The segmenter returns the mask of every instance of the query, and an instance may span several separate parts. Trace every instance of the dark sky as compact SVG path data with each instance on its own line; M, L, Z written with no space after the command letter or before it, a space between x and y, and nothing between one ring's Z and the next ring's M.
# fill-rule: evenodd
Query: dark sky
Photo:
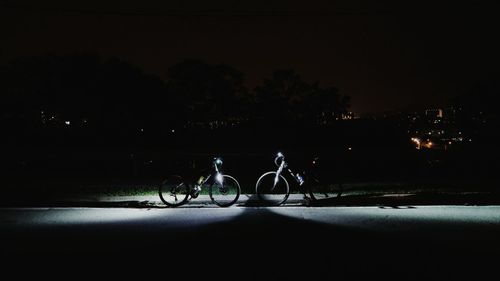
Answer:
M68 1L0 0L0 63L22 56L52 53L96 52L106 57L118 57L140 66L147 72L164 76L168 67L186 58L199 58L211 63L227 63L246 73L246 84L250 87L257 85L275 69L294 68L307 82L319 81L322 86L337 86L342 93L352 96L352 109L358 113L392 110L445 104L449 99L475 82L498 71L500 45L498 40L500 23L498 5L493 1L472 1L468 4L444 3L440 1L404 1L406 6L388 1L182 1Z

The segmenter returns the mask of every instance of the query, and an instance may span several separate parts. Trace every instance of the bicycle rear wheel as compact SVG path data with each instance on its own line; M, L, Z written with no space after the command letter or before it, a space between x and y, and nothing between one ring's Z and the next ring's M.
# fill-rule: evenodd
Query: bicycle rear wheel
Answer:
M278 206L284 203L288 199L290 191L289 189L289 185L286 179L281 175L276 179L277 173L272 171L264 174L259 178L256 184L256 192L260 200L261 200L267 205Z
M319 200L332 198L336 198L341 196L343 190L342 188L342 184L338 183L322 183L318 180L314 178L308 181L308 183L309 193L313 201L314 200Z
M190 193L190 189L188 185L184 181L182 177L178 175L171 175L164 180L161 184L159 188L159 194L160 198L167 206L174 207L179 206L187 202L188 197Z
M209 194L212 201L216 204L221 207L228 207L236 203L239 198L241 191L240 186L238 182L234 177L227 175L223 175L222 185L219 181L215 180L213 184L209 187Z

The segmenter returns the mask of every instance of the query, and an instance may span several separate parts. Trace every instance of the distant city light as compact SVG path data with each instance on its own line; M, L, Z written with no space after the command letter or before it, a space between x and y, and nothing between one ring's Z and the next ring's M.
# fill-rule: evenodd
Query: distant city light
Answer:
M348 147L348 151L349 149L351 152L352 148L353 147Z
M65 121L65 124L69 126L70 125L70 121Z
M175 129L171 129L171 133L175 133Z
M427 142L422 144L423 146L430 149L434 144L430 141Z
M421 148L421 142L419 138L413 137L415 138L411 138L411 142L412 141L417 145L416 148L419 149Z

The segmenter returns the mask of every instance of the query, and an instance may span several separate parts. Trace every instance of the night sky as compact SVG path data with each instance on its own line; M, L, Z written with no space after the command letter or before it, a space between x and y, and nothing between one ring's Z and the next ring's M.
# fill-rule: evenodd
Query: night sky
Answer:
M464 4L438 4L431 2L414 1L404 6L387 1L255 1L197 1L68 1L0 0L0 64L19 57L46 54L65 54L79 52L99 53L104 57L119 57L141 67L144 71L165 77L168 67L187 58L198 58L210 63L226 63L244 72L246 86L255 87L275 69L292 68L307 82L319 81L322 86L337 86L341 93L352 96L352 110L357 113L412 109L422 106L437 106L446 104L450 99L480 80L498 73L499 57L499 5L492 1Z

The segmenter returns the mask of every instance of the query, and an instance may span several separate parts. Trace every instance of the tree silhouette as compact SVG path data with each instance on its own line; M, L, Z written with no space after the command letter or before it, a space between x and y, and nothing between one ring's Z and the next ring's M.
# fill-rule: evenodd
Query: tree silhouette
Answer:
M225 119L239 114L238 108L233 105L238 104L239 100L245 96L246 90L243 84L243 74L239 71L227 65L222 64L216 65L211 65L199 60L185 60L169 68L167 85L168 89L175 97L176 103L182 106L182 113L186 115L189 120L210 120Z
M453 104L456 110L457 118L456 117L457 126L470 135L475 135L485 142L490 142L496 138L496 132L500 122L496 105L496 101L500 93L500 80L493 76L489 76L484 78L476 83L453 100Z
M117 135L135 133L140 129L153 124L165 126L172 118L168 118L162 115L162 107L169 103L163 81L157 77L144 74L139 68L117 59L103 60L98 56L93 54L75 54L63 56L54 56L50 55L20 59L2 67L2 75L0 87L4 103L5 116L10 118L9 125L19 131L34 131L41 127L52 128L60 127L73 131L90 129L99 131L98 135L102 138Z
M260 118L268 120L290 120L294 119L301 114L298 110L300 110L297 104L300 103L311 89L310 85L301 80L300 76L292 70L278 70L274 71L271 79L265 79L262 86L255 87L256 105L260 108Z
M338 89L334 87L322 88L315 86L315 90L311 92L311 95L307 96L307 102L309 105L309 116L316 122L320 124L328 124L335 120L337 120L341 118L343 114L346 114L349 107L350 96L341 96Z
M292 125L328 124L347 111L349 98L341 95L335 87L323 88L317 83L306 83L294 70L277 70L252 92L247 91L243 82L244 74L232 67L224 64L209 64L199 60L185 60L169 68L166 82L155 75L144 74L138 67L118 59L104 59L94 54L75 54L60 56L49 55L20 59L0 67L0 91L2 95L0 125L19 139L32 141L48 139L53 142L69 138L77 142L105 142L112 144L161 141L167 137L174 140L176 129L185 128L193 124L213 128L226 128L237 124L249 131L265 130L266 124L274 125L277 121Z
M318 83L309 84L303 81L298 74L291 70L276 70L271 79L265 79L262 86L256 87L255 91L256 99L256 104L260 108L261 118L268 120L276 120L301 121L317 123L329 123L336 118L346 113L349 106L350 97L340 95L337 88L332 87L326 88L321 88Z

